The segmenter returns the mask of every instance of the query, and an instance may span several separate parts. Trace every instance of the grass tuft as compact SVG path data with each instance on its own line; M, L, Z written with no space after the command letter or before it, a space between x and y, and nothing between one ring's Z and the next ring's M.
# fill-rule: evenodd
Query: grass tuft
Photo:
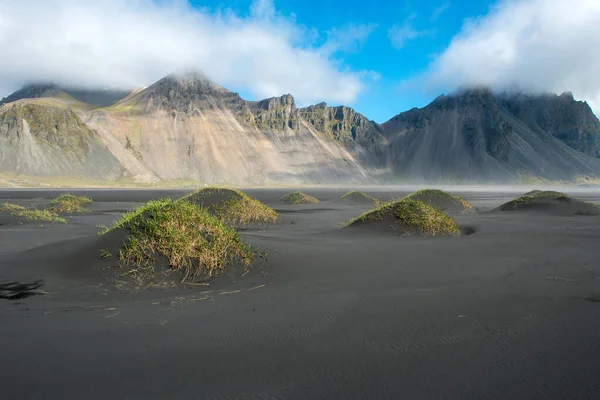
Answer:
M382 221L386 219L392 219L394 224L403 226L409 230L415 231L424 236L456 236L460 235L460 231L454 219L446 215L440 211L420 201L406 198L398 201L386 203L352 220L346 224L346 227L359 224L370 222Z
M340 199L355 198L363 198L363 199L372 201L374 205L378 206L381 202L380 200L373 197L361 191L355 190L356 191L351 191L346 193L340 197Z
M199 190L181 199L202 208L206 208L208 212L229 225L246 226L253 224L270 223L276 223L279 219L279 214L274 210L263 203L249 196L245 193L237 190L224 188L211 187Z
M22 206L8 203L4 203L6 204L0 205L0 212L7 212L14 216L16 216L24 218L28 221L40 221L51 222L66 223L66 220L58 215L57 213L51 210L41 210L37 209L29 210Z
M130 229L130 235L120 251L119 258L123 264L139 267L143 270L151 269L157 255L165 257L171 269L184 273L184 279L191 278L201 275L210 276L220 273L228 265L240 260L246 266L252 262L253 254L250 247L241 241L236 231L230 228L206 210L185 201L175 201L171 199L163 199L149 202L136 210L126 214L113 225L119 227Z
M27 210L26 209L26 208L22 206L9 203L5 203L5 204L0 205L0 212L7 212L11 214Z
M50 209L58 213L64 213L68 214L75 213L87 212L88 210L85 206L93 201L90 198L82 196L77 196L70 194L64 194L51 201L51 205Z
M283 196L280 200L288 204L316 204L320 201L314 197L313 197L302 192L296 191L298 192L293 192Z
M463 208L463 212L473 212L473 207L471 203L461 197L453 195L442 190L436 189L423 189L406 196L407 199L420 200L428 203L429 201L449 204L458 203ZM435 207L432 203L430 205Z

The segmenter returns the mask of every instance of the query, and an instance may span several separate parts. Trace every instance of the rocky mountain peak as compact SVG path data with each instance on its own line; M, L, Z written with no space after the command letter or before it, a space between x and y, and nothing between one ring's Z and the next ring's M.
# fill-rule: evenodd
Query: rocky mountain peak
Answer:
M187 71L182 73L174 73L169 75L130 98L127 101L149 112L156 109L161 109L169 111L177 111L185 113L196 113L202 110L211 109L226 106L239 104L244 101L236 94L214 83L203 73L199 71Z
M386 140L381 134L381 130L378 124L369 120L361 114L349 107L345 106L328 107L325 102L299 109L300 117L314 127L315 130L328 134L337 141L348 145L352 145L356 144L369 149L375 154L380 154L381 148Z
M204 72L197 70L190 70L186 71L173 73L164 78L157 83L163 82L163 86L176 87L185 90L200 92L229 92L228 90L213 82Z
M253 124L260 129L276 130L279 129L297 129L299 120L298 113L294 98L290 94L286 94L280 97L273 97L259 101L253 102L247 102L249 110L253 117Z

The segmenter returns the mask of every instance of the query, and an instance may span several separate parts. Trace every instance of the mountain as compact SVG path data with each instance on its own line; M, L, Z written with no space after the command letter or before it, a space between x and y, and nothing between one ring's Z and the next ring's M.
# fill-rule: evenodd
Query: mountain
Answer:
M504 93L499 97L505 108L522 121L532 130L540 132L547 132L574 149L594 157L600 157L600 122L586 102L574 100L572 93L564 93L560 95L552 94L546 94L534 96L521 93L511 94Z
M0 105L23 99L40 98L60 98L70 103L75 106L91 108L108 106L124 98L132 92L130 91L103 89L92 89L64 88L52 83L38 83L34 84L29 84L0 101Z
M104 180L114 180L123 176L124 170L116 158L101 142L95 132L90 129L66 103L52 98L36 98L25 101L21 100L0 106L0 171L35 176L69 176L86 177Z
M581 177L598 177L600 173L600 160L595 149L600 141L600 127L597 119L585 103L576 102L566 94L561 96L509 94L495 96L488 88L475 88L450 96L440 96L426 107L401 113L382 125L383 132L389 142L389 160L396 179L442 182L513 182L535 177L557 180L570 180Z
M373 182L363 159L362 147L358 145L354 148L346 147L325 132L303 120L292 96L286 95L255 102L242 99L239 95L216 84L199 72L168 76L142 91L111 106L88 113L85 120L98 134L103 142L137 180L168 179L196 180L202 182L248 184L330 182Z
M535 179L561 180L596 179L600 176L600 123L586 103L577 101L568 92L563 95L510 93L493 94L488 88L475 88L437 98L425 107L400 113L384 124L378 124L345 105L329 107L325 102L299 109L290 94L257 101L249 101L213 82L201 72L168 75L149 87L132 92L80 91L52 85L29 85L6 98L0 108L0 171L28 175L76 176L110 180L126 177L141 182L164 180L191 180L204 183L254 184L433 182L455 183L520 182Z

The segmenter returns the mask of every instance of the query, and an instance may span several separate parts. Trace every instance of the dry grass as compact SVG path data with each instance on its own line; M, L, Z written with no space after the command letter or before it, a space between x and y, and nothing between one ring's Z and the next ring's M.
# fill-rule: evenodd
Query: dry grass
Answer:
M123 216L114 226L129 229L131 233L128 240L124 243L119 255L120 260L123 264L138 267L151 267L155 261L156 254L165 257L171 269L183 272L184 279L200 276L210 276L221 273L226 266L238 261L248 266L254 257L250 247L242 243L237 233L204 209L199 208L188 202L164 199L152 201L134 211Z
M302 192L296 191L298 192L293 192L283 196L280 200L288 204L316 204L320 201L314 197L313 197Z
M70 194L64 194L51 201L51 205L50 209L55 212L60 213L68 214L75 213L87 212L88 210L85 206L93 201L90 198L82 196L77 196Z
M29 210L22 206L8 203L4 203L6 204L0 205L0 212L6 212L12 215L24 218L28 221L38 221L51 222L66 223L66 220L58 215L57 213L51 210L41 210L37 209Z
M182 200L188 200L195 204L201 203L203 199L216 198L222 198L222 200L208 206L206 210L221 220L229 225L242 226L247 226L253 224L274 223L279 220L279 214L274 210L263 203L249 196L245 193L234 189L222 188L206 188L195 192L183 198Z
M446 215L440 211L420 201L406 198L398 201L386 203L373 210L366 213L346 224L346 227L356 224L369 222L382 221L387 218L393 219L394 223L415 231L425 236L456 236L460 235L460 231L454 219Z

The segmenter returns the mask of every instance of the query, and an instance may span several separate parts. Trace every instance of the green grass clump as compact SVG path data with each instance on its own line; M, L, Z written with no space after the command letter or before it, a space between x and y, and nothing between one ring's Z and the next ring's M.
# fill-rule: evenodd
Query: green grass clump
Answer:
M263 203L249 196L245 193L234 189L222 188L206 188L195 192L181 199L202 207L206 207L209 212L227 224L241 226L247 226L251 224L274 223L279 220L279 214L274 210ZM216 203L213 199L219 199ZM207 205L203 205L206 200Z
M16 214L24 218L29 221L42 221L51 222L66 223L66 220L58 215L57 213L51 210L42 210L37 209L33 210L26 210Z
M366 200L373 201L374 205L378 205L382 202L381 201L361 191L355 190L356 191L351 191L346 193L340 197L340 199L355 198L362 198Z
M415 231L424 236L456 236L460 235L460 231L454 219L446 215L440 211L420 201L406 198L398 201L386 203L373 210L366 213L346 224L346 227L353 225L370 222L384 221L386 219L392 219L393 223L404 227L410 231Z
M171 269L181 271L186 279L198 276L211 276L221 273L226 266L238 261L248 266L254 257L251 248L241 241L236 231L230 228L206 210L185 201L175 201L171 199L151 201L134 211L126 214L114 224L113 228L125 228L130 230L130 236L124 243L119 254L120 261L125 265L151 269L158 254L166 259Z
M563 199L570 198L570 196L566 194L560 192L552 191L546 191L534 190L529 192L524 195L504 204L501 208L503 210L514 210L526 205L531 204L540 199Z
M473 211L473 207L471 203L461 197L453 195L441 190L437 189L424 189L413 193L407 196L406 198L418 199L421 198L430 198L438 202L450 204L458 202L461 205L465 212L469 212Z
M58 213L72 213L87 212L88 210L85 206L93 201L90 198L82 196L77 196L70 194L64 194L51 201L51 210Z
M58 215L57 213L51 210L41 210L37 209L29 210L22 206L8 203L4 203L6 204L0 205L0 212L7 212L12 215L24 218L28 221L40 221L51 222L66 223L66 220Z
M316 204L320 201L314 197L313 197L302 192L296 191L298 192L293 192L283 196L280 200L288 204Z
M0 205L0 212L7 212L12 214L18 212L24 211L27 209L26 208L22 206L9 203L5 203L5 204Z

